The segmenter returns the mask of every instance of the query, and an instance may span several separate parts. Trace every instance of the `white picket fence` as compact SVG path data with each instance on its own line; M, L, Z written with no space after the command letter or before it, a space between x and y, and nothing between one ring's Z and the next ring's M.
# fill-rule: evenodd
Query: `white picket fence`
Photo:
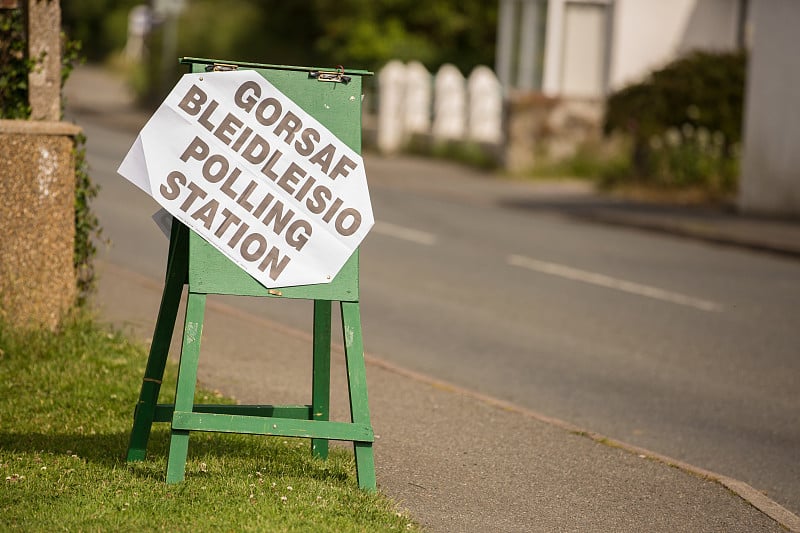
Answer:
M378 74L378 110L376 140L378 148L384 153L393 153L402 149L414 134L429 135L434 142L467 141L490 144L500 144L503 140L503 94L500 82L492 70L484 66L475 67L466 80L457 67L445 63L434 76L419 62L403 63L399 61L390 61Z

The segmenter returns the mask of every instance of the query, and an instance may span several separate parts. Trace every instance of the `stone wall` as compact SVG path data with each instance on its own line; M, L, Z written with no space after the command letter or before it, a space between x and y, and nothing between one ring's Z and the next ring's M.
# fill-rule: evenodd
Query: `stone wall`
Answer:
M73 251L75 233L74 220L74 136L80 131L76 126L62 122L0 120L0 261L0 316L15 326L55 328L74 303L76 292Z
M559 161L573 156L583 144L600 141L602 134L602 123L604 108L604 102L600 100L571 98L555 98L532 92L514 92L509 95L506 101L505 120L505 136L506 140L503 167L513 173L526 171L543 162Z
M406 65L399 61L391 61L378 74L378 88L377 146L386 155L410 147L428 147L455 146L460 143L477 148L509 172L522 173L541 163L559 161L573 156L583 144L600 141L605 100L599 98L551 97L533 91L513 91L505 95L497 78L491 70L484 66L475 67L466 80L454 65L443 65L435 75L428 72L420 63L412 62Z

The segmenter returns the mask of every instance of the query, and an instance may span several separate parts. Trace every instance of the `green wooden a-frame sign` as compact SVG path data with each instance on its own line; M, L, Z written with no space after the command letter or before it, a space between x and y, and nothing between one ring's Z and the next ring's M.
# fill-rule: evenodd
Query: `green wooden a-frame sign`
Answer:
M156 422L172 422L166 480L168 484L184 480L190 431L224 432L311 438L312 454L327 458L329 440L353 441L358 483L362 489L376 490L373 450L374 433L370 421L360 319L358 249L330 283L273 289L266 288L183 224L174 219L171 233L164 289L127 452L127 461L144 460L152 424ZM271 405L200 405L194 403L201 338L207 294L223 294L277 298L313 299L313 349L312 396L310 405L275 406ZM234 68L255 70L320 122L358 154L361 150L361 76L370 74L364 71L326 72L315 69L190 58L183 58L181 62L190 66L192 73ZM340 302L352 422L329 422L331 321L332 302ZM157 404L183 287L189 284L176 394L174 404Z

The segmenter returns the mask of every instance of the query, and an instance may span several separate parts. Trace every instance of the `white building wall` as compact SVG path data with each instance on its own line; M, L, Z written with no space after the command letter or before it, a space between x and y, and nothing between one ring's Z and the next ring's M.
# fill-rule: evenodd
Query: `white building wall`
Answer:
M614 12L614 25L609 81L609 90L616 90L630 83L639 81L651 71L690 51L697 49L710 50L730 50L737 46L739 11L739 0L616 0Z
M606 93L642 79L651 71L692 50L730 50L738 45L740 10L741 0L549 0L543 85L543 90L547 95L557 96L602 98ZM570 12L586 11L590 7L608 9L608 28L603 34L606 43L597 43L597 31L570 32ZM581 79L568 74L586 68L575 63L588 60L603 61L603 87L597 87L597 75L585 76L585 86L580 85ZM595 50L590 55L586 50Z
M738 42L739 36L739 27L746 15L743 11L746 4L743 0L697 0L687 24L683 27L682 38L678 44L677 55L682 55L686 52L695 49L700 49L710 51L723 51L735 48L743 44Z
M739 198L739 204L743 211L791 215L800 215L800 151L798 147L800 136L800 63L797 52L797 32L800 27L800 3L796 0L759 0L751 4L752 42L749 60L745 110L744 153Z

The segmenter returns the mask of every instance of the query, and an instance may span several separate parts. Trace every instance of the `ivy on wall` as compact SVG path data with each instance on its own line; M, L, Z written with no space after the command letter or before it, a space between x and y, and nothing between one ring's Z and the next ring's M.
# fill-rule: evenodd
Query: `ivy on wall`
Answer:
M0 118L9 119L27 119L30 115L31 111L28 101L28 74L35 64L33 60L27 59L24 18L20 9L0 10Z

